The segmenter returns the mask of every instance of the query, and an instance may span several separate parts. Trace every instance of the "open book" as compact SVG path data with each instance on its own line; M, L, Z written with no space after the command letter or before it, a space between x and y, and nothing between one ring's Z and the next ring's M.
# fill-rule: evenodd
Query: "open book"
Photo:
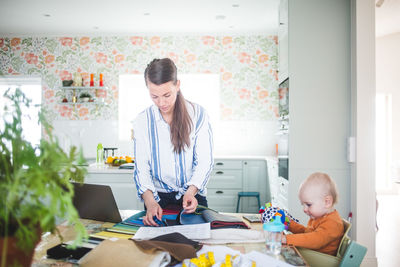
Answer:
M191 224L210 223L211 229L232 228L236 228L249 229L249 226L238 217L222 214L218 212L203 206L199 205L197 208L195 213L185 214L182 209L178 214L171 214L163 215L161 220L154 218L157 223L161 226L165 226L184 225ZM143 217L146 213L146 211L141 211L143 212L138 213L123 221L122 224L141 226L145 226L143 223Z

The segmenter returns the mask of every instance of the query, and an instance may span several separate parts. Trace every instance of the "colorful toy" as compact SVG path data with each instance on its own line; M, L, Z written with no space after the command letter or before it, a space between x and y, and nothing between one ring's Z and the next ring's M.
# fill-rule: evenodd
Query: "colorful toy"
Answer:
M264 207L260 207L259 213L262 213L261 219L263 223L272 222L278 219L285 225L285 229L288 230L291 219L292 220L296 222L300 222L292 216L285 210L284 209L280 209L277 207L273 207L271 203L269 202L265 204L265 209Z

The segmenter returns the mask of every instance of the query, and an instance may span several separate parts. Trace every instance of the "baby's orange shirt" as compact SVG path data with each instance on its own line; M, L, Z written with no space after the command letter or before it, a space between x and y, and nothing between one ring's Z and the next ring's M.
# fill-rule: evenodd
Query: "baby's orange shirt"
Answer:
M336 210L316 219L309 219L307 227L306 227L293 221L290 222L289 229L293 234L289 234L286 236L287 244L306 248L318 251L319 252L329 254L335 256L344 232L344 226L341 218L338 212Z

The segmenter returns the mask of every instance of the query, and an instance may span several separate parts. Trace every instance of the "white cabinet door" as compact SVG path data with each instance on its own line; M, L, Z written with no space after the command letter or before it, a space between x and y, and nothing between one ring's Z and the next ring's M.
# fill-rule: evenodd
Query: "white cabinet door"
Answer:
M264 205L265 203L270 201L270 190L268 181L267 170L267 165L265 160L245 160L243 163L243 174L244 180L243 187L243 191L258 192L260 193L260 205ZM239 211L248 212L258 213L260 207L255 197L246 197L241 199Z
M236 212L236 207L238 194L239 190L229 189L215 189L211 188L213 189L207 189L208 191L207 199L209 208L213 209L220 212Z
M214 168L211 175L210 180L207 186L207 196L208 206L211 208L221 212L235 212L236 210L238 192L242 191L243 185L243 177L242 162L241 160L219 159L215 159L215 163Z
M276 159L269 159L268 161L267 159L268 178L270 187L271 199L272 204L275 205L278 200L279 185L278 172L278 163Z

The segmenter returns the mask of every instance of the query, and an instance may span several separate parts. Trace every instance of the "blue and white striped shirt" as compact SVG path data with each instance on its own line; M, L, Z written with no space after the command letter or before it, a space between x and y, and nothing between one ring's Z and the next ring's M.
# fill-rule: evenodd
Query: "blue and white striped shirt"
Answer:
M187 102L186 107L191 118L193 127L190 136L190 146L185 148L185 150L179 153L174 152L170 137L170 127L164 120L157 106L153 105L148 108L137 116L133 122L135 167L134 178L139 198L147 190L152 191L156 201L160 200L157 192L178 192L176 198L179 199L186 191L190 185L196 186L199 190L199 194L205 196L207 192L206 187L214 164L213 153L213 136L208 116L203 108L199 105Z

